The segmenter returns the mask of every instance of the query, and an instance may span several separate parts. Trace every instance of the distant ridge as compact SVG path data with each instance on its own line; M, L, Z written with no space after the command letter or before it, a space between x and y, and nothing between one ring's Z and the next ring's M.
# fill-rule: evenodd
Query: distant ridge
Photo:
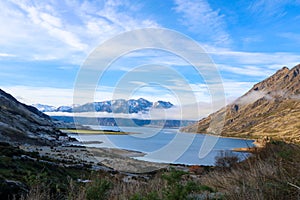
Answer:
M182 131L187 132L210 133L209 126L211 119L215 116L221 115L222 113L226 113L225 123L221 135L228 136L251 138L258 138L266 136L287 141L296 142L300 142L300 64L290 69L284 67L268 78L259 83L256 84L245 94L232 103L205 118L202 119L195 124L183 128Z
M61 106L57 108L52 106L37 104L32 105L43 112L91 112L124 113L130 113L128 114L143 112L148 112L151 108L162 109L168 109L174 106L172 103L163 101L151 102L143 98L136 99L138 100L132 99L129 100L121 99L107 101L97 102L88 103L83 105L78 105L74 107L68 106Z

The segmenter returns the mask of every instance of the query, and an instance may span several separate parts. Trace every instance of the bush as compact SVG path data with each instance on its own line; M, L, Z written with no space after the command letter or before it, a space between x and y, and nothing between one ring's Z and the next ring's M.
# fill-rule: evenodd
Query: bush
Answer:
M112 189L112 183L106 180L97 179L87 187L86 194L86 196L87 200L103 200L108 199L109 194L109 190Z
M130 198L130 200L161 200L156 192L152 192L146 195L137 194Z
M191 181L184 181L184 180L183 176L188 174L188 173L181 171L177 171L173 169L168 173L163 175L163 180L164 178L167 182L167 186L164 190L164 200L182 200L193 199L189 197L191 196L191 194L199 192L203 190L203 186L199 185L195 182Z
M240 161L239 157L231 151L220 151L219 155L217 156L216 156L215 160L215 164L217 167L226 168L230 168L235 165Z

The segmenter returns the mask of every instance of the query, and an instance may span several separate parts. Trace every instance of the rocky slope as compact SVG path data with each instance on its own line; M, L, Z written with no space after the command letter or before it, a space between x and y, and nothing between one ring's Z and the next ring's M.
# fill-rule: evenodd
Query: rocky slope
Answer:
M0 141L4 141L12 143L17 143L44 144L53 145L58 144L68 139L64 133L60 132L50 118L50 117L39 111L35 108L21 103L17 101L14 97L0 89Z
M221 135L226 136L253 138L258 138L266 136L287 141L300 142L300 65L298 65L289 70L286 66L277 71L274 75L255 85L245 94L232 103L207 117L202 119L197 123L182 129L182 131L189 132L210 133L209 127L211 120L215 117L225 114L224 126L222 128Z

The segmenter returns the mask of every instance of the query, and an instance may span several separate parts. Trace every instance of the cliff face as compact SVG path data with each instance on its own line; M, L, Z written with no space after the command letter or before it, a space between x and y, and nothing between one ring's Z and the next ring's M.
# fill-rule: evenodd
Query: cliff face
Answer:
M65 135L59 131L55 126L51 120L50 117L37 110L36 108L23 104L17 101L14 97L0 89L0 141L4 141L12 143L20 143L43 144L47 144L51 145L58 144L58 140L59 136Z
M300 64L289 70L286 66L276 72L275 74L261 82L256 84L245 94L232 103L207 117L192 125L182 129L182 131L189 132L210 133L208 128L212 118L222 113L226 114L224 126L220 135L229 136L253 138L259 138L263 136L268 136L273 138L282 139L287 141L300 142Z

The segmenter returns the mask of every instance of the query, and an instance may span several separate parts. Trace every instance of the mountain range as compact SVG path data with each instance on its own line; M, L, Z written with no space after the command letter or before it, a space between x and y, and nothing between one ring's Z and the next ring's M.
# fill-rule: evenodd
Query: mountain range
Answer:
M294 142L300 142L300 64L290 69L284 67L276 72L274 75L256 84L245 94L230 104L205 118L192 125L186 127L181 130L185 132L212 133L210 127L210 122L217 117L225 115L224 127L221 120L218 125L222 128L221 135L224 136L229 136L249 138L271 137L271 138Z
M196 123L180 129L185 132L212 133L210 125L212 120L225 114L225 120L213 125L220 128L222 136L228 136L248 138L259 138L267 136L276 139L300 143L300 64L291 69L284 67L276 72L275 74L259 83L255 84L247 93L228 105ZM5 141L43 143L51 144L52 141L59 140L60 136L65 137L67 136L60 132L56 123L52 121L50 117L37 109L37 108L20 103L12 96L1 90L0 91L0 140ZM69 112L87 112L96 110L98 112L117 112L122 113L128 111L129 113L146 112L153 108L163 108L168 109L174 105L169 102L160 101L153 103L142 98L137 100L125 100L121 99L112 101L96 102L73 107L60 107L58 108L36 105L41 110L48 112L60 111ZM104 119L98 122L114 124L114 120L110 119ZM144 120L138 123L147 125L150 122ZM178 122L168 122L174 126L178 126Z
M140 98L136 100L135 99L125 100L126 99L121 99L106 101L99 102L87 103L83 105L78 105L73 107L69 106L64 106L56 107L47 105L37 104L32 105L37 108L39 111L44 112L95 112L120 113L130 113L128 114L143 112L148 112L151 108L162 109L168 109L174 106L172 103L163 101L151 102L145 99L141 98Z

